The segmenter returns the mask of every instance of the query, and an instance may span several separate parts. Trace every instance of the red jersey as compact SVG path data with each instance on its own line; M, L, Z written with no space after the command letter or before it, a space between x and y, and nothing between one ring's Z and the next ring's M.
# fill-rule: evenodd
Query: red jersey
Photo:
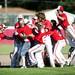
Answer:
M17 31L19 34L20 36L20 33L23 33L27 36L31 34L32 34L32 30L33 29L29 28L30 27L26 25L23 27L18 29Z
M63 40L64 38L60 32L61 31L59 31L55 29L52 31L54 33L51 35L54 41Z
M65 29L67 28L68 25L69 27L69 21L68 23L67 15L63 13L63 14L60 15L63 19L64 17L64 21L61 20L57 17L60 25Z
M18 21L15 25L15 29L19 28L20 27L20 23Z
M18 32L21 33L25 33L27 35L32 34L32 30L29 26L25 25L24 27L18 29Z
M44 34L40 33L34 37L34 40L36 40L40 43L43 44L43 40L42 39L43 35Z
M51 31L42 33L41 32L33 38L39 42L39 43L43 43L42 37L45 36L54 34L52 33L54 32Z
M43 23L42 24L46 26L44 27L50 30L52 29L52 26L50 21L49 20L45 20L41 22Z

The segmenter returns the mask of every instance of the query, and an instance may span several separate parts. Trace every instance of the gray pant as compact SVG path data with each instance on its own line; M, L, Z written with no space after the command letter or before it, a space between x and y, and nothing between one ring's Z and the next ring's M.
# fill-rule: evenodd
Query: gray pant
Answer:
M21 56L25 56L25 55L28 51L29 50L31 45L30 42L24 42L21 49Z

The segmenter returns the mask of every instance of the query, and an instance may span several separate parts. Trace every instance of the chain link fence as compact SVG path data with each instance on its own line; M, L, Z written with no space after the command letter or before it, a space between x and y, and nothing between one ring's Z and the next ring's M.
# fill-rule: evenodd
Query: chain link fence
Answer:
M11 13L8 14L4 13L0 13L0 23L3 23L7 26L13 26L17 21L17 16L20 14L9 14ZM30 20L32 17L32 15L27 15L23 14L24 18L26 18Z

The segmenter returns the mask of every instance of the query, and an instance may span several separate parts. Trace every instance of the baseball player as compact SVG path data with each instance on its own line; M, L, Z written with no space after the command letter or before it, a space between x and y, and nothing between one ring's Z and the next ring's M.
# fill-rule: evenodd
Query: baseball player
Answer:
M19 53L18 52L22 45L21 38L20 37L15 34L17 34L16 31L20 29L21 27L20 23L21 25L20 21L24 19L22 15L18 15L17 19L18 17L18 22L16 22L15 27L15 32L13 34L14 42L14 51L9 54L12 54L11 61L11 67L15 67L19 66L20 56L18 55Z
M36 65L40 68L43 68L44 66L42 55L42 53L45 47L45 42L44 44L45 40L44 38L47 37L45 36L49 34L45 33L39 33L39 34L35 36L34 41L35 39L38 43L36 45L29 49L29 54L31 61L33 64L38 64ZM50 44L49 39L48 37L48 41L49 43L47 44ZM52 67L54 67L53 63L52 65L51 63ZM34 56L34 54L35 54L35 55ZM53 60L53 57L52 58ZM39 60L40 60L40 61L39 62Z
M44 28L41 28L41 32L45 34L42 36L42 34L39 36L40 37L41 36L41 38L46 47L48 52L48 51L49 57L50 58L50 62L52 67L55 67L55 64L54 64L53 54L52 54L52 43L51 43L50 35L48 35L47 33L44 33L44 32L48 32L51 29L51 26L50 25L51 23L49 23L50 22L45 19L45 16L44 13L40 13L37 15L38 18L38 25L42 25ZM34 54L33 54L35 52L35 48L34 51L32 51L33 56L32 54L34 60L36 61L35 57L34 57ZM39 37L38 39L35 39L41 41ZM39 30L40 30L40 27L39 27ZM45 25L42 24L44 23ZM39 56L36 56L39 57ZM41 14L39 15L39 14ZM42 23L42 22L44 22ZM46 25L48 25L46 26ZM37 37L36 37L37 38ZM38 54L37 55L38 55Z
M75 31L72 26L72 25L69 24L67 17L67 15L63 12L64 10L63 6L58 6L56 15L59 23L59 25L61 25L64 30L68 32L68 36L69 35L75 39Z
M43 36L42 33L39 33L37 29L35 29L35 32L36 34L33 33L35 35L34 39L37 42L37 44L31 48L29 49L29 57L30 57L30 59L33 64L37 64L37 65L39 68L43 68L44 66L42 55L41 53L44 49L45 48L45 45L43 44L42 37ZM40 60L39 62L38 60ZM37 56L40 55L40 56ZM36 31L37 31L37 32ZM37 32L38 32L38 33ZM35 55L34 55L35 54ZM38 58L39 57L39 58Z
M52 44L51 40L50 35L47 35L43 37L43 41L47 49L47 50L49 57L50 63L52 67L55 67L53 55L52 50ZM39 13L36 15L38 19L39 24L44 27L45 31L45 32L49 32L52 28L51 22L45 18L45 14L40 12L41 13ZM41 32L44 32L43 28L42 30L41 28Z
M18 15L17 19L18 17L18 22L16 22L15 27L15 31L17 31L17 29L21 28L20 23L21 20L24 19L22 15ZM15 47L14 46L15 49L13 54L15 55L15 53L16 53L18 49L16 49L20 46L17 45L21 42L19 41L21 40L15 39L14 43ZM17 32L13 33L16 34L16 33Z
M69 51L70 52L69 56L67 60L67 65L70 65L70 63L72 60L75 54L75 40L69 36L67 38L68 43L71 47Z
M0 40L4 39L8 39L9 40L13 38L11 37L10 37L4 34L4 32L7 27L3 24L1 24L0 27Z
M75 39L70 36L68 36L66 37L67 43L68 44L72 47L69 49L69 55L67 61L67 65L70 65L70 63L72 60L75 54ZM73 24L72 25L74 29L75 27L74 25L75 25L75 24Z
M31 44L30 43L29 36L32 36L32 32L31 28L29 28L27 24L24 24L24 20L21 20L20 24L21 22L21 27L18 31L17 29L17 33L16 31L17 35L19 35L22 39L21 38L22 44L22 46L20 50L19 49L22 59L23 64L22 62L22 68L26 68L25 59L25 55L26 53L29 49Z
M7 27L5 25L1 24L0 27L0 40L4 39L13 40L13 37L6 36L4 33L4 32Z
M55 20L51 20L53 27L52 25L52 30L53 34L51 36L56 43L55 42L54 51L54 55L55 59L61 66L62 67L63 67L66 61L66 60L61 51L62 48L66 46L66 44L65 40L57 26L57 24Z

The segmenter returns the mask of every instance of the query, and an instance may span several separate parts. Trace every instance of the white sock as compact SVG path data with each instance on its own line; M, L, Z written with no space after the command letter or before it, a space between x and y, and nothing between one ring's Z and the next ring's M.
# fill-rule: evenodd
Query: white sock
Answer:
M22 56L22 62L24 67L26 67L25 60L25 56Z

